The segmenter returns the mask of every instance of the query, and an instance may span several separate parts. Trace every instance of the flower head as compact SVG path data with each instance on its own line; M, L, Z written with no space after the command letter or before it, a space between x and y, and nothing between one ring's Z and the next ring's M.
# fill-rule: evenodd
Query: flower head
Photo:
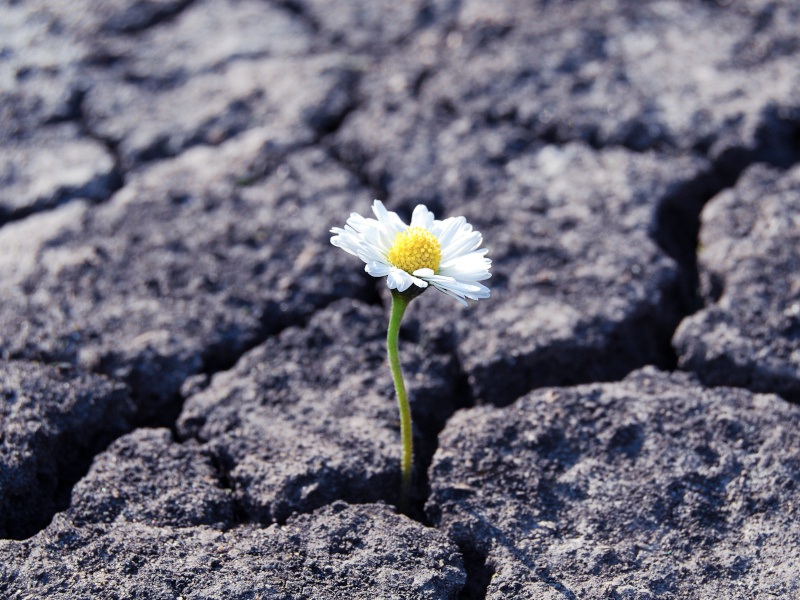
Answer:
M372 209L377 219L368 218L352 213L344 228L333 228L332 244L358 257L366 263L365 270L374 277L386 276L388 288L404 292L413 285L424 289L431 285L465 305L467 299L477 300L490 297L490 289L478 282L488 279L491 260L485 257L488 249L480 249L482 238L463 217L453 217L440 221L423 205L418 205L413 211L410 225L406 225L395 212L387 211L381 201L375 200Z

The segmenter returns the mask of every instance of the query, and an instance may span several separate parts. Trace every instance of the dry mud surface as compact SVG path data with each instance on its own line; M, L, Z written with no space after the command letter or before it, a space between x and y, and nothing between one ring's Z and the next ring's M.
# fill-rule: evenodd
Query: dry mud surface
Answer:
M700 1L242 0L18 0L0 5L0 596L16 600L46 598L263 599L759 599L800 597L800 7L791 0ZM394 392L385 356L386 285L362 272L361 262L330 245L328 230L355 212L365 214L374 197L405 218L422 202L440 217L463 215L483 234L492 261L491 297L465 309L434 290L413 301L401 332L401 353L411 397L416 452L411 506L398 511L400 439Z

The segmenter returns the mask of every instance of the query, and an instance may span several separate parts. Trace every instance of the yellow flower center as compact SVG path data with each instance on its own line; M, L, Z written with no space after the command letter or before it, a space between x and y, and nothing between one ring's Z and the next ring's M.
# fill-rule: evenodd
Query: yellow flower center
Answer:
M434 235L422 227L414 226L396 235L387 257L391 264L409 273L425 268L432 269L435 274L438 270L441 259L441 244Z

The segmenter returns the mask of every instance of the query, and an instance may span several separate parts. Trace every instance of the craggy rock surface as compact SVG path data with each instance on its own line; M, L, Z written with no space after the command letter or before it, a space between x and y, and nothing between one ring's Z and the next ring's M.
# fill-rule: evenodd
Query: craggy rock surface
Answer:
M575 597L605 593L620 598L711 596L761 598L800 595L789 565L796 560L797 452L795 403L800 397L800 239L800 3L787 1L389 0L17 0L0 4L0 456L0 539L0 596L18 598L98 596L171 598L502 597ZM371 502L397 504L399 427L384 345L388 293L358 260L330 246L328 229L367 209L375 197L406 218L420 201L442 218L463 214L483 235L493 263L492 298L465 309L432 290L413 302L404 323L400 346L415 417L415 482L409 520ZM503 470L472 473L490 483L476 496L468 464L428 467L436 449L502 457ZM468 519L493 514L492 528Z
M92 597L107 593L113 581L112 597L176 598L181 597L242 599L256 597L295 599L313 594L323 597L456 599L466 580L460 551L443 534L397 514L386 505L349 505L338 500L311 514L296 515L280 526L241 524L233 496L219 476L208 453L195 442L176 443L167 429L140 429L117 440L97 458L87 476L74 488L71 506L41 532L24 542L0 541L0 590L6 598L59 598Z
M156 419L169 412L184 378L225 363L255 340L305 318L338 296L366 297L367 283L356 269L343 269L341 258L330 251L325 228L336 216L344 213L353 195L359 193L352 176L316 150L294 152L266 177L253 184L251 170L263 168L287 141L261 128L218 148L198 147L171 161L164 161L132 178L108 203L95 209L75 201L56 212L42 214L0 230L0 246L9 249L0 259L0 271L9 270L11 289L0 310L0 353L65 361L129 382L142 419Z
M72 124L45 127L19 139L10 140L0 148L0 181L2 185L0 192L0 223L10 217L53 207L63 200L79 197L96 200L105 200L115 187L117 178L113 158L103 145L80 134Z
M800 409L773 395L756 395L732 388L704 389L685 374L670 375L649 368L633 373L620 383L544 389L527 395L505 410L482 408L459 412L444 430L431 470L432 493L427 506L432 520L462 546L484 556L491 575L486 598L664 598L709 597L741 598L796 597L800 592L796 567L800 554L795 540L800 533Z
M800 401L800 167L784 173L757 166L748 171L736 186L715 198L704 208L699 258L706 308L684 321L676 333L674 342L683 368L698 372L706 383L712 385L736 385L760 391L775 391L794 401Z
M50 598L61 599L104 596L118 598L229 598L236 600L258 597L285 600L315 596L325 598L345 597L363 600L382 598L456 599L465 579L460 556L454 545L442 534L392 512L388 507L379 505L349 506L340 501L314 513L293 517L285 525L268 527L238 526L224 531L207 527L168 527L121 521L94 527L77 527L62 513L47 529L25 542L0 542L0 589L7 598Z
M65 506L72 483L88 466L93 455L126 429L133 411L124 386L99 376L82 373L66 367L53 367L20 361L0 362L0 536L17 538L29 536L45 525L54 511Z
M220 478L209 456L193 442L181 444L174 441L170 432L165 429L139 429L118 439L103 453L96 458L91 469L73 490L70 512L73 522L80 526L116 522L135 522L155 526L188 527L198 525L208 525L221 528L235 521L235 508L231 495Z
M385 363L385 311L345 299L318 313L304 329L291 328L246 354L232 370L216 375L207 389L188 397L177 425L181 434L203 440L224 472L246 517L264 522L283 520L294 511L307 511L338 498L394 501L398 494L400 450L399 422L392 381ZM455 409L457 370L451 353L442 353L445 340L432 339L415 344L403 343L404 368L413 375L408 382L412 413L416 423L417 478L433 451L430 443Z
M456 322L459 355L477 400L505 405L533 387L619 378L636 367L647 364L670 365L669 340L683 310L685 298L680 267L656 242L666 232L658 230L660 212L695 201L699 191L709 186L708 165L699 159L660 157L652 153L638 154L619 148L595 151L584 144L573 143L558 147L547 145L486 174L475 197L463 203L463 211L484 237L492 255L492 302L462 312ZM453 320L449 298L426 295L413 309L423 322L442 324ZM466 171L472 162L481 164L481 157L471 156L458 165Z
M429 161L459 151L447 142L459 130L479 131L487 127L485 150L503 161L535 144L583 140L595 147L624 146L637 151L654 149L667 154L697 152L717 162L724 171L736 170L749 160L766 160L785 166L797 160L798 104L797 38L791 27L800 20L800 8L793 3L756 1L725 9L713 2L497 2L467 1L448 11L444 1L428 13L445 26L425 28L405 42L406 53L395 53L364 77L363 88L369 92L364 107L343 125L340 136L374 182L384 185L392 197L411 198L421 195L438 176L427 169ZM516 135L498 145L497 129L513 129ZM467 187L470 175L460 174L459 184Z

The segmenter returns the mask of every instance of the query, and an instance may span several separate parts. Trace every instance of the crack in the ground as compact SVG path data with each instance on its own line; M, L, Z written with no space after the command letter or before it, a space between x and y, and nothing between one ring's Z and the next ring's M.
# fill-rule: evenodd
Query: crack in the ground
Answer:
M311 15L301 1L295 0L273 0L276 6L297 17L308 26L312 33L316 36L321 36L323 31L323 27L315 17Z
M87 475L91 468L95 457L105 451L117 438L110 439L102 431L90 436L68 432L60 434L53 443L53 447L64 448L63 453L69 456L69 460L61 460L58 465L56 486L53 492L51 510L44 511L36 518L30 515L26 515L25 522L17 522L14 529L10 528L7 532L7 537L2 539L24 540L38 533L49 525L55 514L64 511L70 506L72 490L77 483ZM36 478L42 478L52 477L52 474L43 473L40 467L36 474Z
M488 560L488 553L480 551L475 547L464 544L458 546L463 558L464 569L466 573L466 582L459 596L459 600L482 600L486 598L489 586L494 573L494 569Z
M136 2L124 12L115 14L108 18L103 25L103 29L116 33L131 35L136 34L161 24L172 21L199 0L181 0L173 3Z
M425 504L429 500L431 491L429 476L429 470L439 443L439 435L456 411L475 406L475 400L467 374L462 365L457 350L457 338L453 330L433 332L433 335L423 340L418 339L417 323L411 320L405 326L401 326L400 339L409 343L417 343L421 341L426 352L452 357L452 372L448 380L450 391L447 398L436 397L435 401L452 407L452 410L441 423L427 423L420 419L415 420L415 425L422 438L422 446L415 451L414 479L412 483L411 503L406 514L426 526L432 526L425 512ZM421 401L430 401L429 397Z
M349 149L346 154L342 150L337 144L324 144L328 155L342 167L353 175L362 187L369 190L371 196L375 199L379 199L385 202L389 201L388 182L385 175L376 181L364 166L366 161L351 156L352 152Z
M85 114L85 102L86 92L83 92L77 105L76 120L78 122L79 130L84 136L95 141L103 146L111 156L113 160L112 178L109 187L109 191L105 199L96 201L95 204L100 204L108 200L120 189L125 185L127 179L118 143L93 131Z
M212 452L204 452L212 469L220 488L229 492L233 511L233 518L230 522L225 524L227 530L250 522L245 508L236 494L236 486L231 474L231 469L226 467L223 463L223 460ZM183 440L173 428L172 434L174 440L178 443L185 443L189 438ZM205 449L205 445L201 448Z
M759 143L755 149L732 148L719 157L708 171L681 185L660 201L652 234L661 249L677 262L681 270L679 293L681 312L676 323L701 308L702 302L698 287L699 281L696 249L700 227L700 215L707 202L721 192L734 186L743 172L753 164L761 161L785 170L800 161L800 118L777 117L767 115L757 135ZM359 100L353 100L335 117L317 126L317 138L303 146L322 146L331 158L353 175L362 186L370 190L375 198L388 199L386 182L375 182L363 166L345 158L339 146L331 140L350 114L361 106ZM230 368L248 351L291 326L305 327L316 311L300 319L284 323L280 328L260 331L235 354L222 349L211 349L203 356L203 371L194 375L200 388L215 374ZM431 446L417 464L418 474L414 495L416 501L408 515L426 525L431 526L423 510L430 493L428 470L438 443L439 427L427 427L421 423L418 428ZM461 547L469 580L460 598L484 598L492 575L486 556L469 547ZM94 133L84 119L82 94L76 101L76 118L84 135L103 144L114 160L114 181L109 197L126 183L117 144ZM456 357L458 374L454 386L457 410L474 405L466 373ZM519 155L534 143L568 144L576 140L562 139L553 131L531 136L527 144L517 149ZM173 402L174 412L158 422L146 423L150 426L167 426L176 434L176 422L186 394L176 394ZM211 462L223 488L234 490L229 470L217 460ZM280 4L308 21L316 32L321 26L308 16L301 5L291 0ZM90 457L72 484L59 489L60 507L76 482L85 475L91 463ZM383 280L376 280L372 295L366 300L372 304L383 304L378 289ZM518 390L509 388L509 401L513 400L535 388L524 386ZM26 213L15 214L4 223L21 219L43 209L33 209ZM586 377L577 377L570 384L595 382L595 378L588 373ZM595 139L583 140L597 150L609 148ZM150 21L148 27L178 15L174 12ZM658 335L670 348L671 333L665 330ZM674 366L675 357L665 355L663 366ZM584 363L596 363L596 352L590 352ZM446 344L457 358L455 341L451 340ZM237 520L245 520L243 508L238 505ZM642 324L637 321L629 326L639 332ZM423 71L415 87L421 87L425 75ZM628 150L640 152L639 148L623 144ZM143 27L126 29L130 34L147 27ZM181 10L194 1L180 2ZM575 354L570 354L569 363L575 365ZM559 351L555 349L552 359L558 360ZM617 336L626 337L624 331Z
M71 106L68 117L56 119L47 122L44 126L71 123L77 126L77 130L83 138L94 141L101 145L112 159L113 165L108 174L99 176L88 182L78 187L64 186L58 189L54 195L35 203L15 210L4 213L0 210L0 227L24 220L34 215L49 212L76 200L87 200L96 205L105 203L120 189L125 185L126 179L117 145L112 141L95 134L88 125L84 112L85 90L77 91L70 101ZM101 185L105 188L101 197L89 195L86 190L97 186Z
M176 391L172 399L166 402L164 410L157 417L143 418L141 414L135 414L130 420L130 428L120 432L118 436L105 442L100 449L95 452L81 454L73 463L69 474L61 474L55 500L55 512L60 512L69 507L72 489L88 472L95 457L107 449L114 441L140 428L166 428L171 431L174 439L181 444L189 439L181 437L177 430L177 424L184 402L189 394L199 391L208 384L213 376L234 366L244 354L290 327L306 327L311 318L319 311L324 310L332 301L320 306L313 312L300 318L285 322L279 327L266 330L255 336L237 352L221 351L217 354L212 351L204 355L202 371L189 375L184 381L180 391ZM228 489L233 489L229 471L218 461L211 462L221 483ZM115 378L101 370L97 372L126 385L130 395L134 400L142 394L131 382ZM34 531L26 531L24 537L29 537L48 525L54 514L49 513L41 516L41 529ZM60 360L44 360L37 361L41 364L56 366L65 364ZM64 444L70 447L78 447L87 441L81 438L80 443ZM244 523L243 509L236 505L237 513ZM367 296L373 304L380 301L368 292Z
M698 253L702 211L708 202L724 191L733 188L746 170L757 163L764 163L781 170L787 170L800 162L800 107L792 118L782 115L773 107L767 107L763 112L763 120L755 135L757 143L754 148L733 147L724 152L712 163L710 168L693 179L675 188L660 202L652 232L652 237L663 251L677 262L680 272L680 281L678 290L681 315L670 336L670 340L681 321L703 308L704 304L700 288ZM676 366L678 361L670 342L669 346ZM717 291L711 290L712 300Z

